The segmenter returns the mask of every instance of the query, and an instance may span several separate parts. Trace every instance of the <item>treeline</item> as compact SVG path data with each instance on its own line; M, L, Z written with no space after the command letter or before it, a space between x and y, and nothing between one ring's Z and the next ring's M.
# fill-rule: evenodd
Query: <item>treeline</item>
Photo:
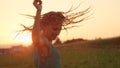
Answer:
M87 41L87 40L80 38L76 39L73 39L65 41L64 43L69 43L76 42Z
M58 38L55 43L56 44L60 44L69 43L76 42L87 41L87 40L81 38L75 39L67 40L62 43L62 41Z

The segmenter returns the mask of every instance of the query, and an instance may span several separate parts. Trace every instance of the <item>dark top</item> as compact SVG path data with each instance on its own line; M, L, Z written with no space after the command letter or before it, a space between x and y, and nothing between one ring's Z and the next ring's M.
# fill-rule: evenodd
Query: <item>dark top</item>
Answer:
M39 55L41 54L37 52L39 52L37 48L34 46L33 55L34 53L34 62L37 68L61 68L60 61L60 54L58 50L51 44L50 45L50 56L46 58L43 58Z

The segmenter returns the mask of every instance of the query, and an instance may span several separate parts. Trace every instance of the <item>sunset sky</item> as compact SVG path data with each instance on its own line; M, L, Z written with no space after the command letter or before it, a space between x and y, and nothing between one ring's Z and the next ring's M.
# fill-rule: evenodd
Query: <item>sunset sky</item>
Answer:
M42 13L45 13L51 11L65 11L69 10L69 8L73 5L74 7L81 3L81 6L78 8L81 10L86 8L90 6L92 7L92 9L91 13L93 13L91 17L87 20L76 25L81 27L77 27L67 30L69 31L62 31L60 35L60 39L63 40L71 39L76 38L92 39L101 38L108 38L113 37L120 36L120 0L43 0L43 6ZM32 25L34 21L33 19L22 15L22 14L26 14L35 15L35 13L36 9L34 8L32 4L33 0L0 0L0 47L10 47L10 45L23 44L29 44L31 40L31 38L30 33L24 33L17 36L16 35L18 30L22 29L23 28L19 25L21 24L28 25L26 26Z

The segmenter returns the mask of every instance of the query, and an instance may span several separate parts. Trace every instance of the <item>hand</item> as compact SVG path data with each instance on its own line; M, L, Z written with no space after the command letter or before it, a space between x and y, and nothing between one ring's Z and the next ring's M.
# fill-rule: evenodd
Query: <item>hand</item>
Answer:
M37 10L41 10L42 6L42 1L40 0L34 0L33 4Z

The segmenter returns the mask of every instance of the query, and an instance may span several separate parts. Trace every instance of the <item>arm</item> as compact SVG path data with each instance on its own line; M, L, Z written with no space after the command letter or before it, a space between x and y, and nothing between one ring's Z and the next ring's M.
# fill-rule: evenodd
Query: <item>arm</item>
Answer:
M38 44L39 43L39 39L40 35L39 37L40 33L39 35L40 25L40 17L42 6L41 4L38 4L38 1L34 0L33 4L36 8L37 9L34 23L32 33L32 38L33 44ZM38 45L34 45L37 46L38 48Z
M35 47L37 47L41 55L41 56L46 57L49 55L49 44L46 42L48 42L47 39L46 40L42 34L42 31L40 29L40 16L42 7L41 3L42 4L41 0L37 1L39 0L35 0L33 3L33 4L36 8L37 9L34 23L32 33L32 40Z

